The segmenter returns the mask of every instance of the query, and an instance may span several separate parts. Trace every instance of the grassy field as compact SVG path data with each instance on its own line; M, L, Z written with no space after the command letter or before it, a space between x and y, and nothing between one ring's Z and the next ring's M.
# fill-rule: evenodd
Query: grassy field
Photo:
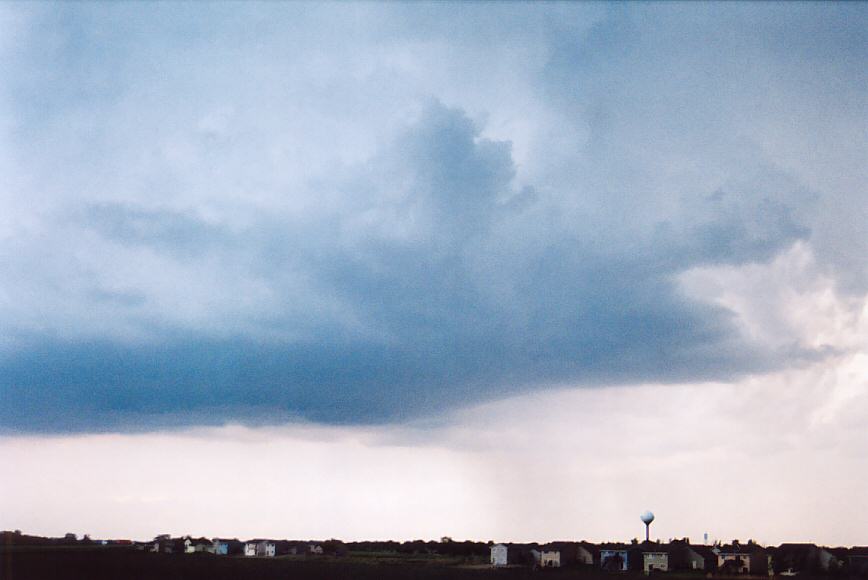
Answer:
M0 580L297 580L399 580L493 579L512 580L533 578L538 580L568 578L579 580L648 580L642 573L610 575L593 568L574 568L535 570L523 567L493 569L479 557L469 559L436 555L401 554L393 552L352 552L344 557L301 557L253 558L217 556L210 554L160 554L148 553L125 547L29 546L11 547L0 547ZM654 575L660 580L705 580L704 574L685 573ZM799 580L812 580L806 576L799 576ZM714 580L736 580L721 577Z
M267 558L221 557L208 554L151 554L127 548L97 548L30 547L0 550L0 579L5 580L276 580L369 580L411 579L426 580L498 578L502 579L543 578L613 578L596 572L568 569L534 572L526 568L492 569L482 562L436 556L401 555L392 553L354 553L342 558L307 558L289 557Z

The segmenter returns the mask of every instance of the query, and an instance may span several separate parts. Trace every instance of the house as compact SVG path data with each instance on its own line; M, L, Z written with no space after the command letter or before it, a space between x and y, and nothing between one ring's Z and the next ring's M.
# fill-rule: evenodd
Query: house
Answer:
M555 551L559 552L559 565L556 567L564 567L581 564L582 565L593 565L595 558L596 547L586 542L571 542L559 541L546 544L541 552L541 559L543 551ZM547 556L547 562L551 562L555 559L553 555ZM547 567L554 567L551 563Z
M601 546L599 560L601 569L610 572L624 572L628 571L628 549L622 545L613 545L609 544Z
M536 566L540 565L541 552L536 544L497 544L490 547L490 561L491 565L496 567L521 565Z
M214 548L214 553L217 555L229 555L229 540L225 539L215 538L212 540Z
M256 543L256 555L262 557L275 557L276 553L276 543L272 541L268 540L261 540Z
M557 568L561 567L561 550L555 547L549 546L543 548L537 552L539 555L538 563L541 568Z
M639 549L642 556L642 570L646 575L655 572L666 572L670 571L670 561L668 548L664 545L645 541Z
M186 554L207 552L208 553L213 553L213 542L204 537L194 538L188 535L184 537L181 541L182 546L181 551Z
M312 543L308 545L308 553L316 555L320 555L324 554L324 550L322 546L318 544Z
M690 544L689 539L685 538L682 540L674 540L669 543L669 569L672 571L701 571L710 572L715 571L718 559L717 555L710 546L698 544Z
M669 565L669 556L668 552L662 551L645 551L643 554L643 570L646 575L656 571L657 572L667 572L670 570Z
M528 561L534 568L540 567L541 555L542 553L538 546L535 545L529 549L528 554L530 557Z
M193 553L215 553L215 548L212 540L202 537L198 538L194 538L192 541Z
M149 544L148 551L155 553L166 552L166 546L171 544L171 536L168 534L162 534L155 537L153 541Z
M186 554L191 554L196 551L196 540L195 540L189 536L184 536L181 541L184 545L183 552Z
M631 570L641 570L646 574L656 571L661 571L668 572L671 568L669 546L657 542L645 541L640 544L634 544L627 549L628 555L628 568Z
M291 547L293 546L293 543L287 540L275 540L275 551L277 556L282 556L290 554Z
M720 571L731 574L745 574L766 575L768 571L768 563L766 551L756 544L750 542L744 545L734 542L733 544L720 546L717 555L717 566Z
M236 539L214 538L212 541L213 553L220 555L233 555L242 553L243 549L243 544Z
M261 557L274 557L276 554L276 543L273 541L265 539L256 539L248 541L244 545L244 556L248 557L252 557L256 556Z
M598 548L592 544L585 542L576 543L576 554L575 563L582 565L587 565L592 566L597 558L599 557L598 552Z
M179 538L177 539L165 539L157 541L160 552L169 554L176 553L183 553L185 550L185 544L184 539Z
M809 573L817 573L828 572L837 568L838 560L836 556L827 549L808 543L786 543L773 550L773 572L778 574Z
M508 547L504 544L496 544L490 547L490 564L496 567L508 565Z

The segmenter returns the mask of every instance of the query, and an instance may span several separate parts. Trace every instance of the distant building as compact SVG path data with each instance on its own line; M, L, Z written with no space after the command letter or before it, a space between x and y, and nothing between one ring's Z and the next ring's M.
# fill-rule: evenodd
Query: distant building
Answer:
M506 544L497 544L490 547L491 558L490 561L492 566L540 566L541 552L537 544L516 544L512 543Z
M777 574L810 573L821 573L836 569L838 565L838 559L834 554L825 548L819 547L813 544L803 543L784 543L772 551L772 571Z
M599 551L594 545L584 542L582 542L576 545L576 549L575 562L579 564L592 566L595 561L595 553Z
M544 546L540 552L540 561L538 562L542 567L542 553L547 551L552 552L557 551L559 555L555 558L553 554L545 558L546 562L546 567L565 567L575 565L594 565L596 548L592 545L585 542L552 542ZM551 564L556 559L560 563L556 565Z
M183 553L185 550L185 544L184 539L179 538L177 539L172 539L170 538L157 541L158 547L160 552L169 554L176 553Z
M245 544L236 538L231 539L221 538L216 538L212 540L213 552L218 555L240 555L245 553Z
M304 543L298 543L296 544L292 544L288 546L288 554L292 555L303 556L309 553L309 545Z
M671 571L701 571L710 572L715 570L717 565L717 555L710 546L700 544L698 545L690 544L689 540L686 538L682 540L673 540L669 545L669 567Z
M667 572L670 570L669 565L669 554L666 552L643 552L643 570L646 575L656 571L663 572Z
M718 569L725 573L736 574L744 574L765 575L768 571L768 563L766 551L756 544L750 543L743 545L736 543L729 545L720 546L717 557L718 561L717 565Z
M276 554L276 544L274 541L263 539L253 539L244 544L244 555L247 557L252 557L256 556L261 557L274 557Z
M212 541L214 552L217 555L229 555L230 551L230 547L232 540L218 538L214 538Z
M215 553L215 548L212 540L202 537L193 539L192 545L194 553Z
M540 554L540 567L544 568L561 567L561 554L560 550L554 549L543 549Z
M490 564L496 567L508 565L508 547L504 544L496 544L490 547Z
M657 545L656 549L651 547L642 550L642 564L644 573L649 574L653 572L667 572L670 570L669 559L669 552Z
M290 554L290 550L292 545L292 542L285 540L277 540L274 542L276 547L276 556L282 556Z
M256 545L256 555L263 557L275 557L276 553L276 543L272 541L268 540L260 540Z
M628 548L621 546L608 546L600 548L600 566L602 570L612 572L627 572L629 568L628 555Z

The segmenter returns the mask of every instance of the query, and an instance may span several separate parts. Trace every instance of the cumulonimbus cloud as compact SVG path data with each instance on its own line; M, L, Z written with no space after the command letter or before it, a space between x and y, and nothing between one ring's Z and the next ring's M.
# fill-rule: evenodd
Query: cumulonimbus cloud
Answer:
M111 60L87 52L103 41L91 27L129 15L90 8L71 14L83 26L75 31L45 15L33 15L19 54L3 48L8 63L56 71L31 49L47 34L70 55L82 91L46 96L42 120L22 98L52 82L32 74L4 95L4 110L22 113L4 139L15 174L4 178L4 207L14 216L3 228L3 344L0 425L13 430L85 430L296 417L331 422L387 421L545 385L726 378L816 355L808 350L777 351L739 334L732 311L684 295L676 276L695 266L766 262L800 239L828 249L828 227L814 218L823 204L823 176L808 179L783 164L777 144L762 143L743 125L731 136L722 129L759 101L755 91L743 87L731 62L690 33L674 43L664 32L678 30L685 16L662 11L643 26L643 13L571 16L588 25L566 31L534 9L543 36L520 37L519 50L501 56L518 72L502 77L523 101L470 83L475 73L495 75L474 59L497 48L460 44L435 13L428 27L416 21L398 36L388 18L350 54L334 42L277 35L289 16L280 8L256 42L216 14L214 38L191 40L160 33L156 14L136 34L156 32L144 48L117 38L118 52ZM697 50L685 69L732 92L720 97L673 75L692 46ZM156 76L147 58L159 52L158 39L184 52ZM431 65L435 86L418 69L456 52L475 56L470 62ZM767 70L790 70L790 62L766 50ZM237 51L229 51L218 35L240 34ZM114 69L119 83L109 91L104 76ZM336 16L327 10L304 15L315 20ZM704 11L689 11L705 27ZM215 54L226 58L208 69Z

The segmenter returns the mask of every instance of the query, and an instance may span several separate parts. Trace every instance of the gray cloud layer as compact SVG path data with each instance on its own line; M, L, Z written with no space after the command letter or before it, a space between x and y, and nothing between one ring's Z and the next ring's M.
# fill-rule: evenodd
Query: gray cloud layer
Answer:
M819 353L768 348L739 334L731 313L682 294L675 276L695 266L766 262L797 240L809 240L824 266L853 292L865 292L864 238L853 217L865 214L864 168L855 162L866 149L864 136L823 153L819 144L865 120L865 91L860 93L864 7L599 10L519 7L419 7L263 7L230 14L197 10L150 7L135 19L127 8L79 6L51 15L14 10L2 23L17 30L16 44L1 47L4 68L22 73L3 97L2 177L0 359L0 424L8 429L79 430L295 417L332 422L392 420L553 383L600 384L627 381L721 378L798 362ZM813 33L810 51L793 27Z

